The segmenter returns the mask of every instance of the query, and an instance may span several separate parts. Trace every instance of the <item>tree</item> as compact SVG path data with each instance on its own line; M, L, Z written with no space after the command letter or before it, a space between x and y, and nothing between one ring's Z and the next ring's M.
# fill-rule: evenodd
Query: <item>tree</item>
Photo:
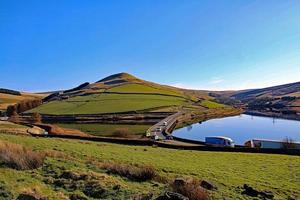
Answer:
M11 115L9 119L9 121L16 123L20 123L20 118L17 112L15 110Z

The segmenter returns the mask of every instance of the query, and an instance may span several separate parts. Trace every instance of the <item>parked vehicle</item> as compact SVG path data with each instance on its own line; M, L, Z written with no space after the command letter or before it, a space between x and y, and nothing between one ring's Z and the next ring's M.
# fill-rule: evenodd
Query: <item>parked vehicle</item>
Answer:
M286 148L293 149L300 149L300 143L298 142L292 142L276 140L258 139L251 139L253 140L246 141L244 144L245 146L253 148L263 148L278 149L282 149Z
M234 146L234 142L231 138L220 136L214 136L212 137L206 137L205 140L206 145L220 147L234 147L235 145Z
M167 135L166 138L166 140L173 140L173 137L171 135Z
M159 127L155 129L157 130L155 131L161 132L162 130L163 129Z
M164 121L163 124L165 126L167 126L168 123L166 122L168 121Z

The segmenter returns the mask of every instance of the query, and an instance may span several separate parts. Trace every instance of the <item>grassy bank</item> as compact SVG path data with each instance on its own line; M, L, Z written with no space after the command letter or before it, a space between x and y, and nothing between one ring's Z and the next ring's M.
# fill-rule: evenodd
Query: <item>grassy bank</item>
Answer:
M77 129L89 134L97 136L112 136L115 130L116 131L118 129L128 129L129 133L130 133L133 135L140 136L145 135L146 132L150 125L137 125L117 124L63 124L59 123L61 124L56 124L61 127L68 128Z
M247 196L242 195L240 187L246 183L257 189L274 191L275 199L287 199L287 195L293 195L300 198L300 157L293 156L260 154L232 153L188 151L136 146L130 146L106 143L86 142L75 140L70 140L43 138L38 138L6 135L2 134L0 137L1 140L20 144L31 147L35 150L42 150L59 152L64 155L58 158L47 158L42 168L28 171L19 171L2 166L0 169L0 183L10 192L14 194L35 186L43 194L49 196L52 200L59 193L61 200L75 192L46 181L54 174L67 169L75 172L88 173L95 173L96 177L102 177L101 183L107 191L107 200L117 196L121 199L127 198L128 199L136 194L152 192L157 195L165 189L166 185L156 180L150 180L142 182L138 182L118 175L108 174L95 163L110 162L129 165L152 166L160 177L166 177L169 179L176 177L191 177L208 180L213 182L218 186L218 190L213 192L215 199L223 199L223 197L230 199L252 199ZM117 193L113 193L113 186L118 185L119 189Z

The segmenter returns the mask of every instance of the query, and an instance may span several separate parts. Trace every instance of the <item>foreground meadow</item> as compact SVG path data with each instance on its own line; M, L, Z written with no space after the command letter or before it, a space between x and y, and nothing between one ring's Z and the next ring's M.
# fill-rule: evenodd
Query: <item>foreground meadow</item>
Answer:
M101 182L101 191L106 194L99 199L132 199L137 195L153 193L154 197L169 189L167 182L177 177L192 178L211 181L219 188L211 193L214 199L251 199L251 197L241 194L243 184L248 184L256 189L272 191L277 199L286 199L290 196L300 197L300 157L296 156L257 154L190 151L168 149L155 147L133 146L106 143L48 138L38 138L0 134L0 141L20 144L31 148L35 151L43 151L48 155L41 167L31 170L16 170L2 164L0 168L0 185L2 192L14 197L24 191L33 189L42 195L47 196L51 199L68 199L77 195L87 199L98 199L93 197L94 191L86 191L87 186L84 180L73 178L83 174ZM106 167L113 165L139 167L150 166L160 178L141 180L126 176L120 172L116 173Z

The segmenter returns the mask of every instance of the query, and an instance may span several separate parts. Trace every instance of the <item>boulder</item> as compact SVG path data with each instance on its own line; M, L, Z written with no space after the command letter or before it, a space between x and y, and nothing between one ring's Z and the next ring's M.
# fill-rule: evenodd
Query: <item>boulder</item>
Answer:
M174 184L176 187L180 187L185 185L186 184L186 180L182 178L177 178L174 180Z
M244 191L241 193L252 197L257 197L260 193L260 192L251 187L246 184L244 184L243 189L244 187Z
M217 186L215 185L211 182L204 180L202 182L201 180L200 186L208 190L217 190Z
M274 197L274 196L273 192L269 191L261 191L260 194L264 199L273 199Z
M289 195L288 200L297 200L296 197L292 196L290 196Z
M172 192L165 192L165 193L157 198L155 199L158 200L189 200L189 198L182 195L178 193Z

